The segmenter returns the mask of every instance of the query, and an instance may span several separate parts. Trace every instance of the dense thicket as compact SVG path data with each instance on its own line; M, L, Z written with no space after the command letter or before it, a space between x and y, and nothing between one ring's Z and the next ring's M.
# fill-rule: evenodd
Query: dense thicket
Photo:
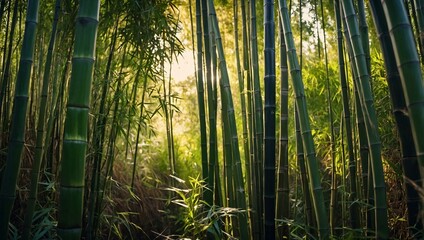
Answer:
M0 0L0 234L9 239L158 239L233 239L306 239L422 238L421 192L424 141L422 137L424 87L422 83L423 29L424 9L420 1L284 0L235 0L231 1L191 0L187 2L168 0L86 0L76 1ZM183 67L183 78L174 70Z

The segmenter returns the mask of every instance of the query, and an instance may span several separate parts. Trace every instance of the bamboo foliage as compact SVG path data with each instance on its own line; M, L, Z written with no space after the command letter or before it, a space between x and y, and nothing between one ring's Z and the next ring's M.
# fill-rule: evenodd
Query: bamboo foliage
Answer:
M22 7L22 1L0 0L1 31L0 84L0 229L7 238L40 239L157 238L158 231L164 237L211 239L236 238L241 239L340 238L344 239L422 237L420 189L423 160L421 135L423 91L422 78L416 43L419 35L422 7L420 1L369 1L378 34L366 25L370 19L364 1L280 1L278 6L279 38L275 39L274 1L235 0L230 4L224 1L195 0L195 20L192 15L192 5L169 0L97 1L80 1L81 7L74 1L40 2L40 22L37 35L28 36L27 30L38 23L29 20L24 31L25 11L32 12L34 7ZM174 72L188 50L193 50L194 75L184 80ZM182 181L196 174L203 179L193 189L181 190ZM12 81L17 75L28 77L25 84ZM182 50L190 34L193 49ZM406 201L399 201L402 186L406 188ZM12 155L20 156L23 172L18 161L9 161ZM185 30L190 14L191 32ZM380 41L381 51L373 41L377 36ZM169 184L175 192L162 192ZM178 169L178 178L168 177ZM389 97L392 103L393 114L389 112ZM398 131L391 127L393 116ZM300 55L298 59L294 43L295 39ZM30 48L25 44L29 38L33 42ZM34 64L34 74L27 70ZM387 96L385 76L390 92ZM23 58L19 61L21 44ZM409 221L399 221L407 215ZM293 110L293 119L287 114Z

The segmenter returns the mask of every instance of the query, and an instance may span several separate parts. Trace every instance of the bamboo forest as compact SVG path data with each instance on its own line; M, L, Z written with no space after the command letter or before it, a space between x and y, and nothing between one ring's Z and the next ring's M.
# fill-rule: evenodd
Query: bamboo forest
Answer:
M0 239L230 239L251 240L310 239L424 239L424 193L424 0L77 0L0 0Z

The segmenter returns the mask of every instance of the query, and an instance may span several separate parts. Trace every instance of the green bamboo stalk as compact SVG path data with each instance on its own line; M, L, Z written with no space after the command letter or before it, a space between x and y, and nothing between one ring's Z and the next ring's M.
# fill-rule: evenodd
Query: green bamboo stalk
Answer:
M287 5L285 0L280 0L279 3L284 32L288 53L288 57L292 81L297 103L296 107L299 112L300 127L301 129L303 142L306 152L308 162L307 166L308 168L310 187L312 191L312 196L317 222L320 239L327 239L329 236L329 227L322 189L320 182L319 170L314 148L314 144L310 128L309 117L306 102L304 91L304 86L303 84L296 52L291 29Z
M358 0L357 4L358 10L359 29L365 56L367 66L369 75L370 75L370 81L372 81L371 77L371 60L370 53L369 40L368 27L365 12L364 0ZM371 88L372 86L372 82L371 83Z
M415 189L414 185L420 186L421 182L421 178L418 165L416 151L413 139L408 111L406 107L404 93L398 90L403 88L397 67L389 32L386 20L384 16L382 6L379 1L370 1L370 5L372 14L379 38L387 74L387 80L390 92L393 108L393 112L399 134L402 157L402 163L406 189L408 213L408 222L413 238L422 239L422 221L420 217L420 198L417 190Z
M36 199L37 199L39 177L42 158L44 151L45 122L45 116L47 112L47 102L48 88L50 77L50 73L52 66L53 52L54 50L56 37L58 20L60 11L61 0L56 0L53 21L52 31L49 43L44 72L42 86L42 90L41 101L38 116L37 134L36 141L35 157L31 174L31 183L30 192L28 200L24 223L23 239L29 239L32 221L34 213Z
M243 144L243 148L244 158L245 164L249 162L249 148L248 131L246 111L246 101L244 91L244 78L241 64L240 59L240 55L238 35L239 35L238 30L238 0L233 0L234 18L234 28L235 44L236 64L236 68L239 85L240 98L241 110L242 114ZM248 173L250 172L250 166L251 165L247 164L246 171L246 188L249 188L250 177ZM248 198L249 199L251 195L247 194Z
M130 146L130 142L129 138L132 124L133 118L135 114L135 109L137 92L140 76L141 68L139 67L136 72L134 79L134 84L133 82L130 95L131 101L131 107L129 107L127 112L128 120L126 131L126 139L125 156L127 160L128 158L128 154ZM144 59L144 53L141 53L140 59Z
M137 130L136 137L135 148L133 156L133 165L131 183L131 188L133 192L134 190L134 185L136 170L137 163L138 149L139 144L140 140L140 135L142 123L144 115L143 116L145 105L145 98L147 89L147 85L148 79L146 74L143 81L143 88L141 97L140 110L137 125Z
M414 5L416 19L416 23L418 27L419 37L419 42L421 47L424 47L424 4L422 1L418 0L411 1ZM423 53L420 47L421 53L421 58L424 63L424 57L424 51Z
M370 152L369 146L363 111L361 107L360 99L357 85L358 79L358 74L356 70L355 72L356 61L353 55L354 55L350 44L346 44L347 50L351 67L351 71L353 80L354 95L356 119L359 137L359 145L361 165L362 175L362 182L363 198L366 203L364 209L366 216L366 232L367 236L371 236L375 231L374 217L375 213L374 207L374 197L372 191L372 175L369 170L369 150ZM349 41L349 32L345 29L347 29L347 25L346 21L343 21L345 31L344 32L346 40ZM343 10L341 8L341 15L343 19L345 19Z
M0 17L1 21L3 20L3 16L5 7L6 5L9 1L10 0L7 0L7 3L6 0L1 0L0 5Z
M277 188L276 211L276 219L289 219L290 215L289 183L288 148L288 70L286 48L283 29L281 21L281 18L278 18L279 22L279 28L280 60L280 120L279 127L280 131L279 142L279 150L277 174ZM282 223L277 228L277 232L278 234L277 239L289 239L289 227L287 223Z
M360 226L360 213L358 197L357 192L356 165L354 151L352 132L351 125L351 117L349 103L349 92L346 77L344 56L343 45L343 40L341 28L342 26L341 21L339 0L335 0L334 6L336 18L337 37L338 49L339 73L339 78L341 85L342 92L343 110L343 115L345 124L347 145L348 149L349 163L349 172L350 178L349 193L350 193L349 197L350 225L352 229L358 229Z
M264 166L263 178L264 218L264 239L275 239L275 234L276 230L275 225L275 211L276 207L275 196L276 188L275 190L276 175L275 177L276 156L275 152L276 148L275 113L276 109L276 88L275 57L275 34L274 11L274 4L272 0L266 0L264 3L264 57L265 61L264 70L264 85L265 93L264 116Z
M5 50L4 55L2 76L1 80L0 99L0 111L2 114L2 120L1 118L2 123L1 130L4 134L9 125L9 107L6 101L7 87L9 85L10 79L12 59L14 36L17 22L19 1L15 0L13 11L13 15L10 30L10 35L8 31L7 31L5 35ZM11 2L9 5L9 12L7 22L7 26L6 31L9 27L9 20L10 12L11 6L10 8ZM9 37L8 45L6 49L6 43L7 37ZM2 146L0 143L0 147Z
M411 1L411 14L412 18L411 25L414 24L413 30L415 31L415 36L419 51L420 55L420 59L422 63L424 60L424 55L422 54L424 51L422 43L420 37L419 20L417 15L420 14L424 14L418 12L417 9L415 1ZM417 4L421 4L420 2Z
M300 175L300 179L303 195L305 208L304 210L306 217L306 224L305 232L310 236L316 236L316 230L315 230L317 226L313 208L310 190L308 184L309 183L307 170L305 160L305 155L303 145L301 132L298 113L295 106L295 112L294 116L295 124L296 149L297 164L299 169Z
M0 236L7 236L10 216L16 196L15 192L25 138L25 130L28 99L28 93L29 83L33 64L33 59L35 42L35 38L38 21L38 14L39 0L30 0L28 4L24 35L22 46L18 72L15 88L15 94L12 115L12 123L6 163L2 178L0 192Z
M321 19L323 35L323 47L325 63L326 85L327 93L328 115L329 124L330 132L330 152L332 164L331 181L330 211L330 223L331 233L334 237L336 235L335 228L339 227L342 225L336 222L336 212L338 207L337 194L337 183L336 160L336 156L334 124L333 116L332 99L329 76L328 58L327 47L326 30L326 25L324 13L324 9L322 0L320 0Z
M221 74L220 85L223 106L224 103L228 121L228 131L230 131L231 137L231 143L232 155L234 163L235 185L235 196L238 208L245 211L247 210L246 205L246 199L244 187L242 169L241 165L239 148L237 131L235 119L234 108L229 80L229 77L226 64L224 52L217 18L213 1L209 0L208 3L208 8L210 17L216 40L219 63L219 69ZM249 239L250 234L248 230L247 214L241 211L238 215L238 219L240 230L240 239Z
M119 128L118 117L121 113L119 107L122 109L126 109L120 104L120 97L118 96L122 94L121 86L123 78L119 77L117 80L117 85L114 92L113 101L113 116L111 122L111 127L108 138L108 144L106 154L104 177L101 179L103 180L98 186L99 197L96 205L94 211L100 214L104 208L103 199L104 201L104 196L107 190L106 188L109 187L108 182L113 173L113 166L115 159L115 149L117 148L116 141L118 134ZM94 229L98 229L98 225L102 222L97 219L94 223ZM126 47L124 47L124 51L122 63L123 63L125 58L126 52ZM118 76L122 76L123 65L121 65L121 74Z
M316 22L315 26L316 26L317 45L318 58L321 59L321 47L320 30L320 23L319 19L318 12L317 0L314 0L313 5L313 10L315 14L315 19L314 19ZM325 31L325 27L323 25L322 29ZM321 5L322 7L322 3L321 1ZM331 219L330 222L331 224Z
M100 1L81 1L76 21L75 38L75 46L73 56L71 77L68 95L69 95L65 124L63 142L61 171L60 184L60 195L58 221L58 235L63 239L79 239L82 231L82 215L83 211L82 206L83 202L85 167L85 158L87 143L87 137L88 115L90 103L91 85L94 65L94 61Z
M172 109L171 103L169 100L169 95L171 94L170 89L166 87L166 81L165 72L164 70L162 76L162 81L163 97L161 100L162 102L162 106L165 118L166 133L167 139L168 159L170 170L170 174L174 176L176 176L176 166L174 150L173 138L172 129ZM163 68L165 59L162 59L162 66ZM172 179L172 185L174 181Z
M226 197L225 206L232 208L236 208L237 206L235 192L235 186L234 176L233 172L234 162L232 154L231 137L230 130L228 126L229 124L228 117L227 108L226 104L222 104L222 125L223 143L224 163L225 195ZM233 216L227 218L226 230L229 232L233 231L233 235L236 237L239 237L239 228L238 224Z
M250 228L253 237L256 237L255 233L257 233L256 229L259 229L259 218L255 216L257 215L256 206L256 197L253 197L254 193L257 189L253 186L256 186L255 175L253 174L254 168L254 152L253 133L254 131L253 126L254 124L252 114L253 105L252 107L251 81L250 60L249 29L249 25L248 21L250 17L250 11L248 10L249 4L246 4L246 0L241 0L242 31L243 45L243 75L244 79L245 87L243 85L243 93L246 103L247 101L246 112L247 130L248 158L245 159L246 179L246 185L248 193L249 218Z
M101 168L103 157L107 119L106 100L107 102L108 93L111 80L110 77L110 73L112 66L112 62L115 52L117 36L118 36L118 27L119 19L117 19L112 33L110 47L103 79L102 87L99 106L96 123L93 127L93 150L91 183L90 190L89 209L94 209L99 199L99 185ZM97 229L95 226L98 221L99 215L101 213L94 211L88 211L88 225L87 229L88 233L88 239L95 239L97 236Z
M262 175L263 163L263 117L262 100L260 86L258 55L257 30L256 13L256 0L250 0L250 46L251 76L252 98L253 102L252 107L253 107L252 112L254 119L254 134L252 132L254 144L254 161L252 170L253 170L255 185L254 196L260 196L255 200L256 206L254 206L254 210L257 214L258 222L257 228L254 234L256 239L262 239L263 223L263 206L264 208L263 199L263 179Z
M246 100L245 82L245 78L251 76L244 76L244 68L241 64L239 50L239 42L238 38L239 34L238 29L238 16L239 12L238 5L238 0L233 0L234 16L234 30L235 42L236 64L237 74L239 85L240 100L242 116L242 126L243 148L245 168L245 187L247 190L247 200L249 208L251 210L252 202L252 197L253 199L251 188L251 170L250 161L249 134L248 129L249 129L247 117ZM241 3L241 8L243 31L242 29L243 45L243 64L247 64L246 61L248 61L247 54L247 39L246 18L245 14L246 8L244 0ZM251 230L253 226L253 221L251 212L248 213L249 218L248 219L249 229Z
M201 4L200 0L196 0L196 22L197 44L197 56L196 80L198 101L198 105L200 126L201 147L202 167L202 178L206 180L209 176L208 169L207 141L206 130L206 123L205 102L204 93L203 70L203 53L202 55L203 47L202 41L201 8ZM213 196L211 191L207 190L204 193L204 198L206 202L211 206L213 202ZM208 179L206 182L209 183Z
M387 239L389 231L388 228L387 209L385 185L384 180L384 174L381 157L381 145L377 127L378 127L378 124L371 91L369 72L365 54L362 44L356 15L351 1L347 0L343 0L343 9L349 33L348 43L351 47L356 68L353 70L357 72L357 79L356 86L358 90L361 107L363 111L369 146L371 157L370 165L372 169L375 204L375 215L376 237L380 239Z
M201 10L202 23L203 31L203 38L205 57L206 82L207 94L207 104L209 124L209 141L208 164L208 178L207 185L211 192L211 193L215 193L215 182L219 182L218 177L214 182L215 176L220 173L215 170L218 168L217 154L218 150L217 141L217 118L216 120L217 112L217 106L215 82L213 82L211 69L212 65L211 52L212 50L211 45L212 39L211 41L209 26L209 18L207 10L207 0L201 0L200 4ZM219 199L215 194L214 202L216 205Z
M423 176L424 162L424 139L421 129L422 123L424 120L424 109L422 103L424 100L424 89L422 85L422 74L416 46L414 40L412 30L406 14L405 8L400 4L396 2L381 2L382 5L390 34L391 41L398 71L400 76L406 107L408 110L412 134L420 168L421 177ZM420 213L421 217L422 219L422 213Z

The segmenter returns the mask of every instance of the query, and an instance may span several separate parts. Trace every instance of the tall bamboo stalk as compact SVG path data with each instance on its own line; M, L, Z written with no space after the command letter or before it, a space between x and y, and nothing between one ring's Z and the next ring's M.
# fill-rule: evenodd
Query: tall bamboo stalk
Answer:
M303 143L305 148L308 162L307 166L310 178L310 187L312 191L312 196L317 222L320 239L327 239L329 236L329 226L320 179L318 164L316 157L314 144L310 127L309 117L305 98L304 89L294 42L290 24L290 20L287 5L285 0L280 0L279 2L280 12L282 13L281 18L283 25L286 44L287 46L290 71L291 76L296 98L296 107L299 113L300 126L301 130Z
M25 133L26 119L28 100L28 91L32 68L36 32L38 21L39 0L30 0L28 3L24 35L21 51L18 73L15 88L15 94L12 113L12 120L6 164L2 178L0 192L0 236L7 236L9 224L8 224L16 195L15 190L21 161L21 157L25 140Z
M340 226L340 223L336 223L336 211L338 206L337 195L337 182L336 155L335 136L333 114L332 99L332 95L330 85L329 72L328 51L327 53L326 25L324 13L324 9L322 0L320 0L321 20L323 35L323 47L325 63L326 85L327 95L328 113L328 117L330 133L330 153L332 164L332 170L331 175L332 177L331 182L330 217L330 225L331 231L333 236L336 235L335 228Z
M255 185L253 194L256 196L263 196L263 179L262 175L263 161L263 116L262 101L260 85L258 51L257 32L256 9L256 0L250 0L249 4L250 22L250 44L251 80L252 102L253 100L252 108L252 112L254 120L254 125L253 127L254 133L252 133L254 146L254 161L252 169L254 177ZM257 228L253 234L255 235L255 239L262 239L263 233L263 208L264 206L262 197L257 197L253 211L255 211L258 223Z
M240 158L238 139L236 124L235 120L234 107L231 90L229 82L229 77L226 64L218 22L213 1L209 0L208 3L208 8L211 19L212 26L215 34L219 63L219 68L221 75L220 84L222 100L222 104L226 104L225 108L228 120L228 129L231 135L231 146L234 165L234 169L233 169L235 176L234 183L235 181L235 196L237 204L237 207L243 210L247 210L246 205L246 199L243 180L242 168ZM248 230L247 213L238 213L238 221L240 229L240 235L241 239L249 239L250 234Z
M13 10L13 14L10 29L10 34L8 30L5 34L5 46L3 60L3 69L1 77L0 100L0 111L2 114L0 121L2 123L1 130L4 134L9 125L9 106L6 98L7 92L7 87L10 83L10 78L12 61L12 57L14 37L18 16L18 11L19 1L15 0ZM11 7L9 3L9 11L6 30L9 28L9 20ZM9 37L8 42L7 49L6 44L7 37ZM0 147L1 145L1 138L0 140Z
M37 198L40 169L42 158L44 151L45 122L45 116L47 113L47 101L48 89L50 77L50 73L52 66L52 62L57 30L57 26L59 17L60 10L61 0L56 0L54 13L52 30L50 39L48 49L44 71L42 86L42 90L41 101L39 109L37 131L35 157L31 174L31 183L30 194L28 200L24 223L23 239L29 239L32 221L35 207L35 203Z
M276 106L276 85L275 81L276 77L275 68L275 34L274 11L274 4L272 0L266 0L264 3L264 57L265 61L264 70L264 87L265 91L264 118L264 170L263 174L264 178L263 182L264 209L264 223L265 229L264 239L275 239L275 234L276 230L275 225L275 198L275 189L276 175L275 177L276 156L275 152L276 148L275 116Z
M296 152L297 162L300 174L300 180L302 187L303 196L305 208L304 212L306 216L306 229L305 227L306 234L310 235L315 236L316 231L314 230L316 227L316 222L314 216L314 210L312 204L311 195L310 191L309 186L308 176L305 161L305 155L303 145L301 132L298 113L295 106L295 112L294 116L295 124L296 148Z
M87 136L88 116L90 103L91 85L94 65L94 61L100 1L96 0L92 1L81 1L76 21L75 36L75 44L72 63L72 68L68 99L63 142L60 184L60 196L58 222L58 235L63 239L79 239L81 235L82 225L83 202L85 167L85 158L87 143Z
M289 219L290 215L289 182L288 148L288 79L287 52L281 20L279 16L279 28L280 60L280 119L279 128L280 130L278 154L277 183L276 212L276 219ZM283 223L277 227L278 240L279 239L289 238L289 227L287 223Z
M209 177L208 168L207 142L206 129L206 124L205 101L204 93L203 72L203 53L202 55L203 47L202 41L201 8L201 0L196 0L196 22L197 44L197 56L196 81L198 96L198 105L200 125L201 148L202 166L202 175L203 179L207 179ZM212 192L207 189L204 193L204 198L206 202L210 205L212 205L213 199ZM210 181L206 181L207 183Z
M349 34L348 43L352 49L355 66L354 70L357 74L357 78L356 86L358 90L361 107L363 111L369 146L371 157L370 162L373 178L375 205L375 221L377 238L384 239L388 238L388 227L387 210L386 195L384 179L384 174L381 157L381 146L378 130L378 124L371 91L369 72L367 63L362 45L362 42L356 15L351 1L347 0L343 0L343 9Z
M414 40L412 30L404 6L399 2L394 1L392 2L381 2L387 23L397 67L401 80L403 93L405 98L405 103L408 110L412 134L420 168L421 177L423 176L424 170L424 136L421 130L424 119L424 105L421 103L424 102L424 89L422 83L422 74L418 57L417 50ZM422 213L420 213L421 217L422 219Z
M415 9L416 23L418 27L420 45L424 48L424 4L422 1L418 0L415 0L411 2L414 4ZM421 59L424 60L424 52L421 52Z
M335 0L334 6L336 18L337 38L338 53L339 69L339 78L341 85L342 92L343 110L343 115L345 124L346 134L346 138L348 150L350 183L349 187L350 217L350 226L354 229L358 229L360 226L360 215L357 190L357 176L356 165L353 142L351 120L351 116L349 102L349 92L346 77L344 55L343 45L342 26L341 21L339 0Z
M249 29L249 16L250 11L248 10L249 4L246 4L246 0L241 0L242 33L243 47L243 88L242 93L246 103L245 104L247 132L247 140L248 156L245 160L246 178L246 186L248 194L248 205L250 210L249 213L249 220L252 236L256 237L255 233L258 231L254 230L259 228L259 221L257 217L255 217L257 213L255 209L256 209L256 198L252 197L254 192L255 181L254 174L252 174L254 170L254 164L253 166L254 158L253 130L252 105L252 95L250 90L251 82L250 60Z
M396 59L394 55L392 42L391 41L386 20L383 13L381 2L372 0L370 3L372 14L379 38L384 59L387 76L386 78L388 83L393 107L393 112L399 134L402 154L402 163L406 189L408 213L408 221L411 232L414 238L421 239L422 237L422 221L420 217L420 197L414 185L419 186L421 183L421 178L419 170L415 146L413 140L410 121L403 91L399 91L402 87L401 81L397 67Z

